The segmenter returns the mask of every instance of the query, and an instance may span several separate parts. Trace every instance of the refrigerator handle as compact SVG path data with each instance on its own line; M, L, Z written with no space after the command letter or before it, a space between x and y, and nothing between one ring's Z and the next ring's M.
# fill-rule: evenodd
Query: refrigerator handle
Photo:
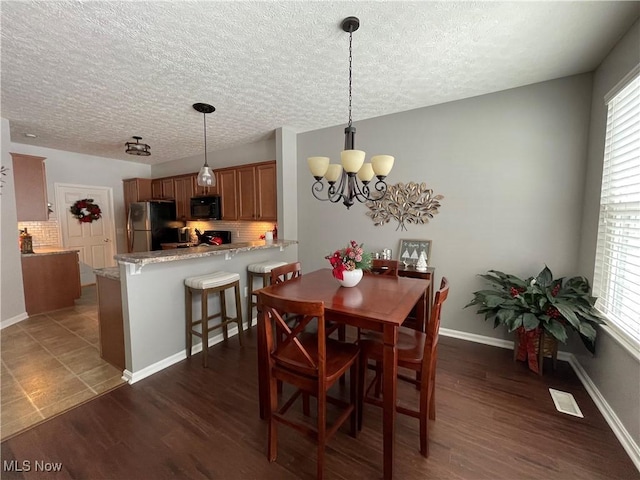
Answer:
M129 207L129 209L127 219L127 240L128 252L130 253L132 252L133 244L133 232L131 220L131 211Z

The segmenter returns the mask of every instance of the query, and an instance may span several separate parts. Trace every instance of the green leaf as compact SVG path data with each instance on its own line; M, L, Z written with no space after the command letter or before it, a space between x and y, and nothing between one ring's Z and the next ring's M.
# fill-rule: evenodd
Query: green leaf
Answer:
M518 329L522 324L523 319L521 314L513 319L513 321L505 323L507 324L509 333L510 332L512 332Z
M544 269L540 272L536 278L536 283L542 287L546 287L550 285L552 283L553 277L552 273L549 268L545 265Z
M510 309L502 309L500 310L499 310L496 316L496 321L500 321L501 324L506 324L510 322L515 316L515 311Z
M595 342L596 335L596 331L592 325L586 322L581 322L579 330L580 334L586 337L593 342L594 340Z
M563 317L577 330L578 330L580 325L580 321L577 317L573 310L570 306L560 303L556 303L555 306Z
M545 325L545 330L549 332L552 335L559 341L566 343L567 337L568 339L567 333L565 327L561 323L554 319L552 319L549 323Z
M538 327L540 323L539 319L533 314L531 313L524 313L523 315L523 319L522 323L525 329L525 330L529 331L534 329Z
M485 298L485 303L487 307L495 307L500 305L504 303L505 299L499 296L493 295L487 295Z

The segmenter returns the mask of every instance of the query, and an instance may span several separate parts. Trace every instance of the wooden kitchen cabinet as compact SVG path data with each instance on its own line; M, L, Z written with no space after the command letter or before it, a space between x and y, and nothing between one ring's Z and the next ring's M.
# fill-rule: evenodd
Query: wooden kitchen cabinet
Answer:
M23 254L21 260L22 265L23 283L26 311L31 316L37 314L74 306L75 300L81 296L81 289L78 251L64 251L55 253Z
M273 221L277 220L277 206L276 165L275 161L242 166L237 168L238 173L237 184L238 218L243 220Z
M185 221L190 218L190 199L195 196L195 184L193 175L182 176L173 178L173 184L176 206L176 219Z
M130 203L150 200L152 197L152 179L134 178L132 179L127 179L123 180L124 199L126 218L128 218L129 206Z
M48 210L47 193L45 167L44 161L46 157L40 157L15 153L11 153L13 166L17 219L19 221L45 221L49 219Z
M236 192L237 188L236 184L237 178L237 168L220 169L216 171L217 175L218 191L221 197L222 213L222 220L238 220L238 204Z
M155 199L175 199L174 177L166 177L152 180L151 184L152 198Z

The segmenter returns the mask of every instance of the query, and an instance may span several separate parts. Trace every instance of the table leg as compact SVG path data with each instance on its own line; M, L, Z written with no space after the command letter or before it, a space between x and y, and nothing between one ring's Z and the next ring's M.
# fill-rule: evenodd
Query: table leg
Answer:
M268 363L264 357L264 354L266 350L266 335L264 323L261 318L261 313L258 309L257 316L257 325L258 329L257 346L258 350L257 354L258 368L259 402L259 411L261 419L265 419L269 401L267 384L266 384L268 376L265 369L268 368Z
M383 460L384 479L392 479L393 475L394 444L395 438L395 423L397 388L397 327L393 325L385 325L383 333L384 344L383 355Z

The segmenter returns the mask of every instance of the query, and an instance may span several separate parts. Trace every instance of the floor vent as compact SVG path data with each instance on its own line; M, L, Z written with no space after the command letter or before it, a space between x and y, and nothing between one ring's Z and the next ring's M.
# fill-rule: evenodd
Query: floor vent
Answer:
M572 394L550 388L548 388L556 408L560 412L574 416L584 418L582 413Z

